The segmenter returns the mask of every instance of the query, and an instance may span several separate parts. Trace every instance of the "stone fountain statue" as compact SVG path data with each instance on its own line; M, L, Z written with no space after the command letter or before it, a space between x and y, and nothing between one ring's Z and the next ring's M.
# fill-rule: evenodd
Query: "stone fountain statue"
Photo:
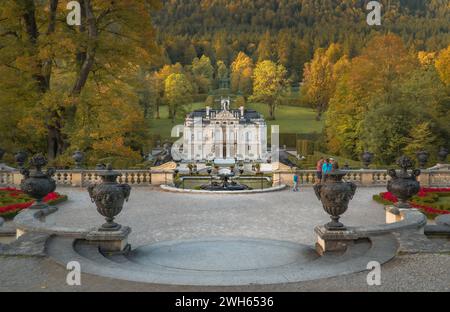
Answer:
M246 185L238 183L232 180L235 176L235 172L229 169L221 169L215 177L215 178L220 180L221 182L219 183L212 180L210 184L204 185L201 187L203 190L214 191L236 191L251 190L251 188Z

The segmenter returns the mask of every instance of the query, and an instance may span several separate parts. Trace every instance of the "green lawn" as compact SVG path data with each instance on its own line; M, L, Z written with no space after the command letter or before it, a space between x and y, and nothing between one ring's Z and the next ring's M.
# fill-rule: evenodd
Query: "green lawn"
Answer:
M184 118L177 118L176 124L172 124L172 121L168 119L169 114L167 105L160 108L160 115L161 119L155 119L151 120L150 125L150 130L152 134L158 134L164 139L170 139L172 130L175 125L184 125ZM204 103L194 103L186 107L186 111L191 111L205 107Z
M313 109L301 107L289 106L279 106L275 112L276 120L272 121L267 120L268 125L280 125L280 133L296 133L300 134L317 133L321 133L324 126L324 121L316 122L316 113ZM251 103L247 105L248 108L256 110L261 113L267 118L269 117L268 105Z
M308 108L289 106L281 106L277 108L275 121L271 121L267 120L268 126L275 125L280 125L280 133L296 133L300 134L315 133L313 132L319 133L322 131L324 124L323 120L319 122L315 120L316 114L314 110ZM168 118L168 109L166 105L160 108L160 115L161 119L157 120L151 120L151 132L154 134L159 134L162 138L166 139L170 138L171 131L173 127L172 123ZM252 103L247 104L247 108L256 110L261 113L268 119L269 114L267 105ZM189 111L205 107L205 103L194 103L185 109ZM178 118L176 125L182 125L184 122L184 118Z

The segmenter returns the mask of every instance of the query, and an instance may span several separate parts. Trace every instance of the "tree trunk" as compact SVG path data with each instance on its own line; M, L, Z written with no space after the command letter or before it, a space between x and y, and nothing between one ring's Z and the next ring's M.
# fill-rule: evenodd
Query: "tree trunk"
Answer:
M36 8L33 0L24 0L24 11L23 18L29 42L37 49L37 44L39 36L40 35L38 29L36 21ZM37 83L40 91L43 93L47 92L49 87L44 76L42 72L42 64L37 64L38 70L33 76Z
M59 2L59 0L51 0L49 6L49 23L47 31L47 35L50 35L54 33L56 28L56 15ZM43 75L46 89L49 90L50 88L50 83L52 68L52 60L53 59L49 58L43 61L42 70Z
M158 119L159 121L160 117L160 100L158 99L156 99L156 119Z
M48 113L52 116L48 119L51 120L56 121L54 125L47 124L47 150L49 159L53 159L60 154L64 143L61 128L61 121L59 121L59 114L55 111ZM30 42L33 46L37 47L38 40L40 35L37 27L36 18L36 8L33 0L25 0L24 5L25 11L23 18L26 28L28 37ZM52 59L47 59L38 65L38 72L33 77L37 82L40 91L44 94L50 90L50 83L52 68ZM51 35L56 30L56 13L59 2L59 0L51 0L49 4L49 23L47 31L47 35Z
M275 104L269 104L269 112L270 120L276 120L275 113Z
M175 124L176 116L176 111L175 107L171 107L173 108L169 108L170 116L170 118L172 122L172 124Z
M55 124L47 124L47 150L48 158L52 160L62 153L64 149L64 137L62 131L62 118L58 112L54 110L55 111L50 112L51 118L48 118ZM51 35L55 32L56 28L57 9L59 4L59 0L50 0L49 5L49 24L47 30L47 35ZM46 85L48 90L50 90L51 86L52 61L51 57L43 61L42 70Z
M92 5L90 0L83 0L83 9L86 16L87 21L88 41L88 47L84 56L83 54L80 70L77 76L72 92L72 96L79 96L86 83L94 64L97 46L96 42L98 37L97 21L93 13Z
M322 117L322 112L320 111L317 112L316 121L321 121Z
M25 0L24 3L24 7L25 11L23 17L29 41L34 45L36 45L39 35L38 29L37 27L35 13L36 9L35 7L34 0Z
M324 110L325 106L325 105L321 103L317 104L317 112L316 121L321 121L323 113L324 113L325 109Z

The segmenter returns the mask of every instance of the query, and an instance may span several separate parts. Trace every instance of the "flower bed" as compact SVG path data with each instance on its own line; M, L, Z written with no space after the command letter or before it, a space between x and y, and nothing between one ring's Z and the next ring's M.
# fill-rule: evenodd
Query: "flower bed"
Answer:
M30 207L34 202L32 198L20 190L12 188L0 188L0 217L7 219L13 218L15 216L21 211ZM56 193L49 193L43 200L50 205L55 205L59 203L63 202L67 200L67 196Z
M422 188L417 196L415 196L411 199L410 203L412 207L419 209L424 213L430 218L434 218L440 215L450 214L450 188ZM374 196L374 200L384 205L391 205L397 203L398 199L390 192L386 192Z

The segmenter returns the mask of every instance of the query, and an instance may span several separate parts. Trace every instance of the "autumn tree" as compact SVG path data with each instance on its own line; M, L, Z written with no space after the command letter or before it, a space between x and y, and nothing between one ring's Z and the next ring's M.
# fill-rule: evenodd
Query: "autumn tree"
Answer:
M192 67L192 71L195 82L199 88L199 92L206 94L211 90L213 82L214 72L214 67L212 66L210 58L204 55L200 59L196 58L193 60Z
M218 81L228 78L229 72L228 68L224 62L219 60L217 63L217 74L216 76Z
M438 57L436 60L435 65L438 72L443 82L448 86L450 86L450 44L448 47L440 52Z
M301 91L305 101L315 108L317 112L317 120L321 119L323 113L327 110L329 102L334 93L336 86L336 81L334 71L334 65L342 56L342 50L340 46L333 43L327 50L323 49L318 49L315 53L313 60L309 63L305 64L303 83L301 87Z
M158 2L153 0L119 1L81 0L82 25L69 27L66 23L66 0L37 1L31 0L12 1L8 0L1 6L0 29L8 34L10 52L2 67L14 68L18 75L32 79L22 86L34 86L23 91L37 95L33 109L29 110L29 114L40 117L35 119L33 124L27 126L29 130L36 129L35 133L40 133L45 128L47 154L52 159L63 154L71 145L70 136L79 130L75 121L77 117L77 110L84 97L91 95L83 93L95 92L95 88L89 88L91 83L98 88L112 80L121 80L130 83L133 79L125 78L123 74L130 66L151 63L156 50L153 39L154 33L149 13L158 6ZM25 120L30 120L29 116L24 116Z
M411 129L408 135L403 139L406 144L402 152L407 155L413 159L416 157L416 153L420 151L436 152L436 149L432 147L436 142L436 138L430 126L430 122L422 122L416 126Z
M289 91L290 84L287 78L287 72L284 66L275 63L271 61L262 61L257 64L253 76L253 95L251 96L251 100L263 103L268 105L270 118L271 120L275 120L276 107Z
M214 45L215 57L217 61L222 61L229 66L230 62L231 54L232 53L227 41L226 34L224 33L218 33L215 38Z
M267 31L262 37L262 38L259 43L258 46L256 54L257 54L258 62L261 62L267 60L272 60L273 58L272 39L269 31Z
M233 93L251 94L252 88L252 80L254 65L252 59L242 52L240 52L234 61L231 66L231 88Z
M165 100L169 107L169 116L174 124L179 112L184 110L184 105L185 105L191 102L192 91L192 87L189 81L184 74L171 74L165 81Z
M276 46L278 59L278 63L284 66L289 72L293 67L293 50L294 45L293 38L293 34L287 30L282 30L278 35Z
M326 125L327 144L330 152L356 159L365 148L377 154L379 162L386 164L390 164L401 154L405 152L411 154L422 134L429 130L433 134L418 147L430 149L446 141L449 136L448 127L442 119L442 114L448 113L445 102L445 88L433 66L422 66L406 49L400 38L394 35L377 36L369 43L363 54L355 58L339 72L336 90L330 101L330 105L327 112ZM421 134L416 131L417 126L427 124L428 128L423 130Z

